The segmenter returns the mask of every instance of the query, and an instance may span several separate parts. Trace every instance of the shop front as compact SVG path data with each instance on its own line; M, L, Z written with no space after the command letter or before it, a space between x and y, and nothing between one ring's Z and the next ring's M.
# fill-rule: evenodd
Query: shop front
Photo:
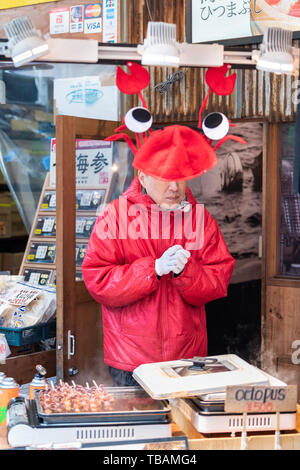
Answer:
M0 449L64 448L121 451L125 450L248 450L299 449L299 337L298 305L300 274L298 221L299 193L297 92L299 87L298 74L258 70L252 50L259 47L266 29L281 15L270 2L257 2L254 19L252 2L239 2L241 7L230 15L229 5L200 8L195 2L126 1L91 4L86 1L75 7L70 0L0 10L0 22L4 24L28 14L42 34L50 33L51 41L97 40L106 60L87 64L78 44L78 59L55 59L56 52L16 68L11 60L2 56L1 81L4 91L0 107L0 167L3 178L0 195L1 274L0 279L0 374ZM161 64L142 64L134 46L144 43L149 22L163 22L176 25L178 43L224 47L220 56L209 57L203 65L191 55L181 61L180 68ZM208 22L219 22L224 7L224 30L219 37L209 38ZM293 52L297 66L298 30L293 26ZM239 34L231 35L234 13L240 17ZM274 19L257 16L262 9L267 14L275 8Z

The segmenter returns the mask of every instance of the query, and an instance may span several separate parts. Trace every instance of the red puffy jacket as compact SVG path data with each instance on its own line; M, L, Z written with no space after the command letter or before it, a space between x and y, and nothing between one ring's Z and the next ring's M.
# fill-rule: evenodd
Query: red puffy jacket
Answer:
M234 266L234 261L229 252L216 222L206 209L202 208L204 224L204 239L202 247L191 251L191 255L182 273L177 278L171 273L158 278L155 271L155 260L163 255L165 250L178 243L188 250L188 241L183 233L180 239L176 237L172 225L175 212L165 213L156 206L147 194L143 194L139 180L135 178L131 185L120 198L111 202L98 218L91 235L82 268L85 283L92 296L102 305L104 340L104 360L106 364L119 369L131 371L141 364L207 355L206 317L204 304L227 295L227 289ZM162 217L169 217L171 225L170 235L161 237L156 235L152 238L145 233L150 226L150 209L154 205L163 225ZM197 202L187 187L187 199L191 205L191 214L195 214ZM140 237L135 236L140 229Z

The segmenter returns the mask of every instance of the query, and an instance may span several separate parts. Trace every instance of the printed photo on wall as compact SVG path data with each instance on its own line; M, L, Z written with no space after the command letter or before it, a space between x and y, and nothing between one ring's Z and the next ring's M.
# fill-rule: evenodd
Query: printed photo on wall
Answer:
M262 166L263 144L263 124L258 122L239 123L238 127L232 133L240 136L247 141L247 146L233 141L229 141L217 150L218 163L212 170L189 182L189 186L198 202L203 204L218 223L231 255L235 258L236 263L230 283L244 282L261 278L261 260L259 256L259 242L262 231Z

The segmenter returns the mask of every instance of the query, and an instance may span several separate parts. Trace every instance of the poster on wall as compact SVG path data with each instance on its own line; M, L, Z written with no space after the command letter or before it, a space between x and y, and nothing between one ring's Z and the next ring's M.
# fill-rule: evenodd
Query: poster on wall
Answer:
M198 203L204 204L204 206L215 219L218 224L230 252L236 262L230 283L244 282L261 279L260 243L262 231L262 166L263 144L263 124L258 122L249 123L238 123L238 135L247 140L247 146L236 142L228 142L217 150L218 164L207 173L189 182L189 186Z
M191 36L188 41L195 43L232 40L239 38L241 43L246 42L254 42L255 37L263 35L268 27L279 27L291 30L295 32L295 37L300 37L300 0L193 0L188 3L190 16Z
M60 1L58 0L0 0L0 10L8 9L12 8L21 7L38 4L47 3L56 1Z

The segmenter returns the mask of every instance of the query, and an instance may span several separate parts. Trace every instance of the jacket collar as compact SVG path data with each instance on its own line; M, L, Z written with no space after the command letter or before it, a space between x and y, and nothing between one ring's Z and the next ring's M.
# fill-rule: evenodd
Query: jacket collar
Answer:
M138 177L135 177L128 189L123 193L123 197L127 198L131 202L135 204L139 204L148 208L152 207L156 204L147 194L143 194L141 184ZM186 199L190 204L195 205L197 203L190 189L187 186L186 195ZM156 205L157 209L160 210L159 206Z

